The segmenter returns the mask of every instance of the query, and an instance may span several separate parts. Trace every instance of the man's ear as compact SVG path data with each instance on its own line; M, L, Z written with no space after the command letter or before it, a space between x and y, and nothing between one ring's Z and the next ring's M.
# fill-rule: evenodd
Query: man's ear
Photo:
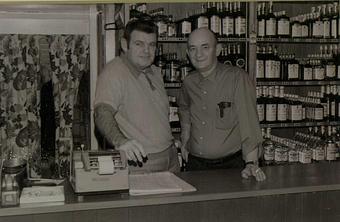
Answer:
M222 44L220 43L219 42L216 46L216 56L219 56L221 52L222 48Z
M125 38L121 38L121 47L124 52L124 53L128 50L128 46L127 41Z

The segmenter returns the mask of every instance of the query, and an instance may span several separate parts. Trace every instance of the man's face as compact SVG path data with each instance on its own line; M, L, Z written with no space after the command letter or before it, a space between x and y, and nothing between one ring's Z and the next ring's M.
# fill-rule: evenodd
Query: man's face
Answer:
M124 46L123 49L127 55L128 59L132 62L133 65L140 69L143 69L149 66L153 63L155 57L156 45L157 41L156 36L156 34L152 33L147 33L140 31L135 30L131 34L130 43L129 41L129 46L124 49Z
M216 42L213 35L207 30L201 29L203 30L197 30L193 32L189 38L187 52L191 61L193 66L200 72L205 72L211 69L217 62L216 46Z

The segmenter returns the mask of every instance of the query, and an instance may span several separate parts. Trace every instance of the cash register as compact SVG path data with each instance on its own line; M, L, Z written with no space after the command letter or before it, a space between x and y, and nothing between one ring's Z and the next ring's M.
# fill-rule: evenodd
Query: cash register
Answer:
M127 160L124 152L117 150L93 151L78 150L72 152L72 157L70 178L70 182L75 193L81 195L99 193L108 192L112 193L123 192L128 192L129 188L128 173Z

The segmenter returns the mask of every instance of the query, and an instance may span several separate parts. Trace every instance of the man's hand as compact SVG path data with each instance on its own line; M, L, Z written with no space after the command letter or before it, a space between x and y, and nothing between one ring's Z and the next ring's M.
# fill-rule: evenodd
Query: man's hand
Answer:
M189 153L188 150L187 150L185 145L182 145L181 148L181 153L182 157L185 162L188 162L188 157Z
M139 163L145 162L145 161L147 157L146 153L143 148L143 147L138 141L134 140L129 140L118 148L119 150L123 150L125 153L128 160L136 162L141 162Z
M256 164L247 164L245 168L242 170L241 174L243 178L247 179L251 176L253 176L255 177L257 181L264 181L266 179L266 175L265 174L260 167Z

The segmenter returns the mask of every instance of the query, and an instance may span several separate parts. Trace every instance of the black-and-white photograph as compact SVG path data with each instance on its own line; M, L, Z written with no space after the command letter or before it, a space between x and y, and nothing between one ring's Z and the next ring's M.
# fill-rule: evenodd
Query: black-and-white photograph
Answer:
M340 0L286 1L160 1L141 1L76 0L32 1L0 0L0 222L124 221L129 222L231 221L240 222L340 222L340 39Z

